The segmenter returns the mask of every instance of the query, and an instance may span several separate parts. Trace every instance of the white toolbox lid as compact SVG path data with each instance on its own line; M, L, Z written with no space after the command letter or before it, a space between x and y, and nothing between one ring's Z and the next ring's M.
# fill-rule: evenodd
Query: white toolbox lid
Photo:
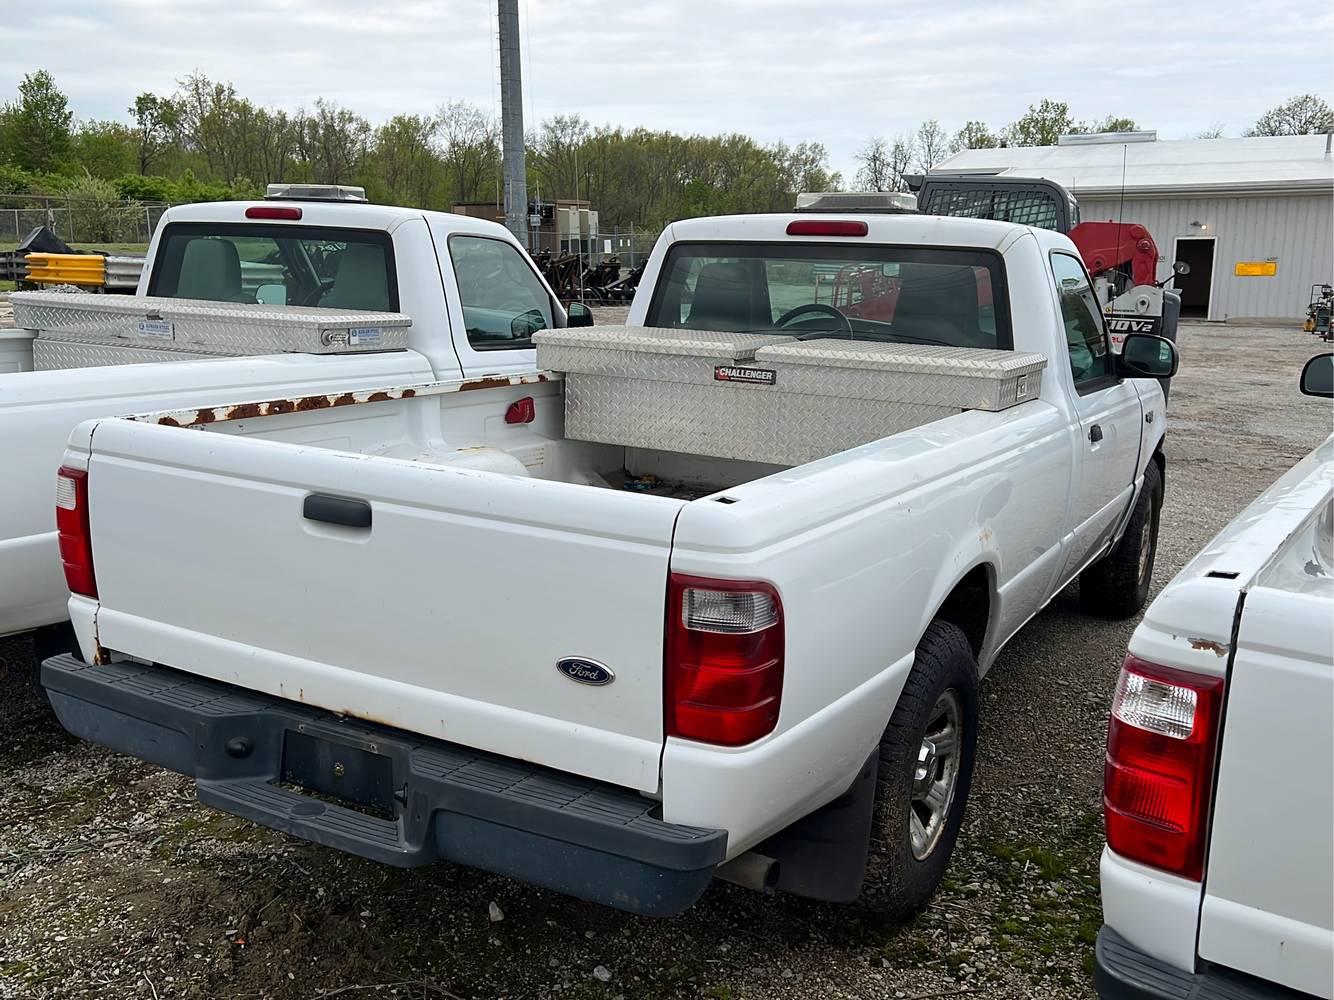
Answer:
M788 337L785 344L761 347L755 354L755 361L772 364L793 364L941 375L952 374L998 378L1018 376L1042 370L1047 364L1047 358L1042 354L989 349L825 339L792 342Z
M647 328L606 325L590 327L544 330L533 334L533 343L539 348L581 348L638 353L646 353L746 361L753 359L757 350L766 346L791 341L791 334L762 334L670 328Z

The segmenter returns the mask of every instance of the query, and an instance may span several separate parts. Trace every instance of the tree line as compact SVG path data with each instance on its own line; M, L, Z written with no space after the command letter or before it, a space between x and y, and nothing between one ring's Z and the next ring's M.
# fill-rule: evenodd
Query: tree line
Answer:
M501 148L498 120L485 109L462 101L447 102L431 114L399 114L376 126L351 110L322 99L295 111L266 108L237 93L233 85L193 73L170 94L142 93L127 110L127 121L77 120L50 73L39 70L23 78L16 101L0 107L0 193L105 193L135 200L180 202L258 196L269 181L359 184L373 201L445 210L458 203L501 201ZM842 179L830 169L827 150L817 142L762 144L745 135L685 136L665 131L592 124L578 115L554 115L526 137L530 196L546 199L584 198L599 208L603 227L659 228L674 219L693 215L789 209L796 191L836 187Z
M915 131L890 137L873 135L857 154L858 169L854 183L861 190L896 191L907 190L905 176L924 173L944 159L964 149L1055 145L1061 135L1133 131L1139 127L1134 119L1112 115L1091 122L1074 119L1066 102L1043 99L1012 123L996 130L981 120L968 120L952 135L935 119L925 121ZM1267 112L1242 134L1248 137L1311 134L1334 130L1334 109L1318 95L1306 94L1293 97ZM1223 127L1217 123L1194 134L1191 138L1214 139L1223 137Z
M269 181L360 184L374 201L445 210L458 203L501 201L500 123L487 109L462 101L447 102L430 114L399 114L379 124L323 98L295 111L265 107L237 93L233 85L193 72L169 94L139 93L120 120L78 120L50 72L40 69L23 77L16 100L0 105L0 194L59 194L91 201L99 199L180 202L259 196ZM658 229L673 219L710 214L762 212L789 209L797 192L839 188L845 179L830 167L827 149L817 141L761 143L743 133L705 136L591 123L579 115L556 115L535 127L526 138L530 197L546 199L584 198L600 210L603 228ZM1067 132L1134 130L1133 119L1111 116L1097 122L1074 121L1065 102L1044 99L1003 129L970 120L952 133L933 118L905 136L872 137L857 157L856 187L871 190L902 190L904 174L927 170L958 149L1048 144ZM1334 128L1334 111L1316 95L1301 95L1264 114L1247 134L1301 134Z

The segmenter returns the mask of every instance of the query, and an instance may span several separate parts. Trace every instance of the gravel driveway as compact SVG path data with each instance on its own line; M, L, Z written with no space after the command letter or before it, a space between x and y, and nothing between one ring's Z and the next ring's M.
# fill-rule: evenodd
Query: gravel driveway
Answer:
M1096 867L1102 839L1099 801L1106 713L1111 687L1133 624L1089 621L1066 591L1009 646L982 687L985 710L974 793L945 888L922 915L904 927L883 926L858 911L716 885L685 916L667 922L635 918L475 871L445 865L404 873L300 842L196 805L190 781L69 738L40 704L0 738L0 997L166 997L668 998L1090 997L1091 944L1100 923ZM1297 394L1299 366L1319 345L1299 330L1191 326L1182 327L1183 368L1171 395L1166 501L1155 583L1160 585L1256 494L1332 430L1329 405ZM0 649L9 662L8 695L32 675L18 643Z

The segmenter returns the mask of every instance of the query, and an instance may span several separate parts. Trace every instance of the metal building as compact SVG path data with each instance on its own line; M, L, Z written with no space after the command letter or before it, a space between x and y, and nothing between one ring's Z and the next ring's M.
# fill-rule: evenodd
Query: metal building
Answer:
M1082 219L1136 222L1146 225L1159 249L1159 278L1167 277L1173 260L1186 260L1192 274L1175 279L1183 298L1183 314L1219 321L1301 321L1313 284L1334 282L1334 136L1323 135L1194 140L1158 140L1152 131L1063 137L1057 146L965 150L935 166L932 173L978 173L1049 178L1067 187L1079 201Z

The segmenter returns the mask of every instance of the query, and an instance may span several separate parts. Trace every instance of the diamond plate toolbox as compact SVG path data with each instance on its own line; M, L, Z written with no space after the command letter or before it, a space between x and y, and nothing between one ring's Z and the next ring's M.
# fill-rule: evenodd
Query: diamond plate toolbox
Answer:
M944 347L822 340L800 342L787 335L618 327L544 331L534 336L539 367L565 373L566 436L575 439L792 466L833 454L970 409L998 410L1037 397L1046 360L1041 355Z
M284 353L335 354L406 349L411 317L396 313L345 310L86 293L20 292L12 294L15 326L36 332L38 339L72 345L67 356L78 357L74 344L90 348L129 348L205 357L234 357Z
M946 346L864 342L828 338L767 346L756 352L756 363L776 370L778 383L785 392L840 398L891 401L902 404L919 403L961 409L1001 410L1037 397L1047 359L1042 354Z

